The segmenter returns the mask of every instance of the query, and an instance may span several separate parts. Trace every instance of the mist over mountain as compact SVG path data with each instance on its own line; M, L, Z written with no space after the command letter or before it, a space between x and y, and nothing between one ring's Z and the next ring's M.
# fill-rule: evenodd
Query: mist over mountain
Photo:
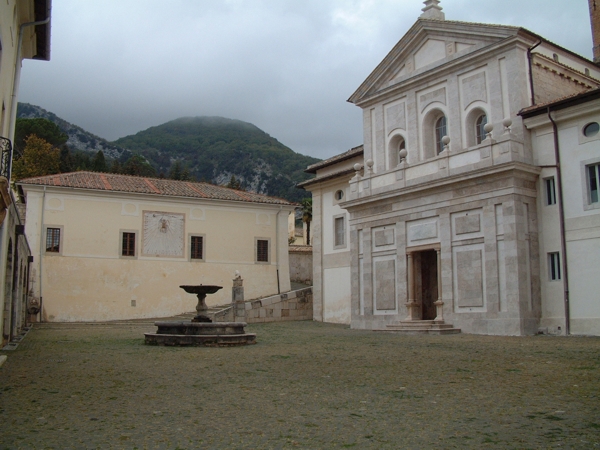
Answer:
M234 177L246 190L287 199L298 202L309 194L294 187L311 176L303 171L309 165L320 160L296 153L254 125L246 122L220 117L184 117L141 131L134 135L123 137L112 143L98 137L38 106L20 103L17 114L18 118L45 118L57 124L69 137L67 144L70 148L95 154L100 150L108 157L123 162L134 154L142 155L152 166L160 176L168 177L184 171L197 180L222 185L226 184Z
M299 201L308 194L295 188L297 183L311 176L303 172L308 165L315 163L318 159L296 153L254 125L243 121L224 118L202 116L180 118L117 140L113 144L143 155L159 173L169 173L173 165L178 163L197 179L222 185L227 183L233 176L240 181L245 189L255 192L285 198L292 201Z

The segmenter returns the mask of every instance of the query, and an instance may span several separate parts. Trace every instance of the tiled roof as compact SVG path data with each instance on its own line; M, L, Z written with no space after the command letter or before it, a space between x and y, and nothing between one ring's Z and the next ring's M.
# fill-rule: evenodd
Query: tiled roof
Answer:
M565 96L543 103L530 106L522 109L518 114L524 117L528 117L536 115L546 111L549 106L552 109L561 109L558 107L568 107L574 104L596 98L600 96L600 88L592 89L586 91Z
M316 173L317 170L334 164L363 154L364 152L364 148L362 144L349 150L341 154L332 157L328 159L314 164L309 166L305 170L306 173Z
M306 187L311 185L339 177L355 173L354 168L346 169L327 174L328 175L318 176L316 177L297 184L296 187L304 189Z
M17 185L34 185L117 192L146 194L163 196L217 200L223 200L252 203L258 203L280 205L297 205L286 200L255 193L236 190L201 182L181 181L105 173L80 171L18 180Z

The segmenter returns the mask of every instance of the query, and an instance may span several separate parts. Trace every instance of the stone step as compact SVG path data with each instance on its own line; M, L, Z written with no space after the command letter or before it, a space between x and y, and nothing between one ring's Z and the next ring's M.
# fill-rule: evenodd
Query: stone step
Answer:
M408 328L400 327L388 327L384 330L380 331L386 331L401 334L413 335L420 334L444 335L449 334L457 334L461 333L461 330L457 328L448 328L438 329L426 327L421 328L413 327Z
M445 334L456 334L462 331L452 325L442 322L436 322L433 320L417 320L413 321L407 320L405 321L401 321L397 323L387 325L385 331L391 331L396 333L409 334L434 334L438 335Z

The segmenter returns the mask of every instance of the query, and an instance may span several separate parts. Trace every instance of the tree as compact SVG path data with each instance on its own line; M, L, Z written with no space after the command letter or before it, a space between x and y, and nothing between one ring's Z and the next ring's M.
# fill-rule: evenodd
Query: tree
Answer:
M15 153L20 156L23 152L26 145L26 139L33 134L44 140L48 143L55 147L61 147L66 144L68 137L55 123L43 118L36 118L34 119L17 119L15 129L15 142L14 140Z
M99 172L107 172L107 166L104 154L103 154L102 150L99 150L96 154L92 162L92 171Z
M66 173L74 171L74 160L72 155L68 146L65 145L60 148L60 153L59 160L60 158L59 169L60 173Z
M60 172L60 150L45 140L34 135L30 135L25 141L25 145L23 151L23 156L14 162L12 174L15 181L25 178L55 174Z
M301 201L302 209L301 208L302 214L302 221L307 224L307 228L306 245L310 245L310 224L312 220L312 198L306 198Z
M128 175L132 175L152 177L156 177L156 171L148 162L144 157L138 154L135 154L124 163L122 172Z
M109 173L113 173L117 174L122 173L122 167L120 163L117 159L113 160L113 161L109 171L111 172Z
M182 170L181 176L181 180L184 181L195 181L195 178L193 177L187 167Z
M242 186L242 183L233 175L232 174L230 181L225 186L225 187L237 190L244 190Z
M178 160L173 163L169 172L169 174L168 178L174 180L181 180L182 173L181 162Z

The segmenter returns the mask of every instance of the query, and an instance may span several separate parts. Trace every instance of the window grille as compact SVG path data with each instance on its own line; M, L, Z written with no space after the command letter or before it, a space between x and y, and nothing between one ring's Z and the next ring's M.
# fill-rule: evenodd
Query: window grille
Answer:
M269 260L269 241L267 240L262 240L258 239L256 242L256 247L257 253L256 258L257 262L268 262Z
M122 232L122 256L135 256L135 233L129 232Z
M191 241L190 258L193 259L203 259L203 237L201 236L193 236L191 237Z
M60 228L47 228L46 237L46 252L59 253L60 251Z

